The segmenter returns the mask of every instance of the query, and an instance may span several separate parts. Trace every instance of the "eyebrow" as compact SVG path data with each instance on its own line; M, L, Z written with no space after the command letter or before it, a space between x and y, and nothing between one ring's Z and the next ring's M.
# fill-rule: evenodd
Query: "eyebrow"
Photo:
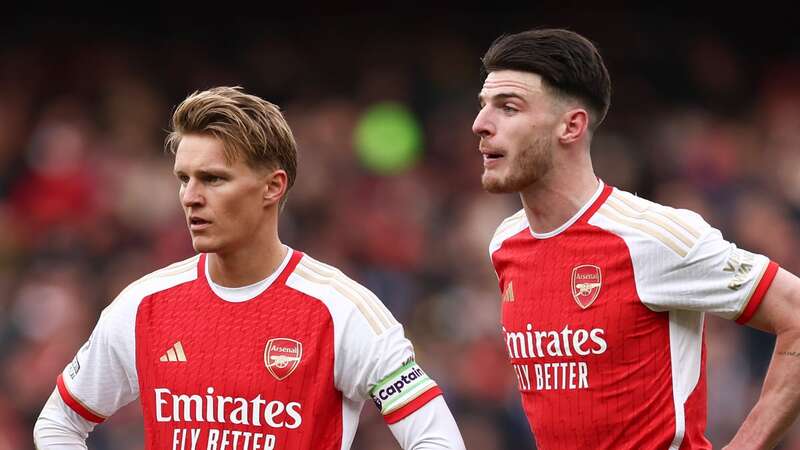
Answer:
M229 172L223 168L214 167L207 169L201 169L194 172L196 176L200 177L213 176L226 176ZM172 171L176 175L189 175L185 171L178 169Z
M490 98L493 100L498 100L503 101L511 98L515 98L525 102L525 99L519 94L511 92L501 93L493 95ZM486 101L483 95L479 93L478 96L478 102L482 102Z

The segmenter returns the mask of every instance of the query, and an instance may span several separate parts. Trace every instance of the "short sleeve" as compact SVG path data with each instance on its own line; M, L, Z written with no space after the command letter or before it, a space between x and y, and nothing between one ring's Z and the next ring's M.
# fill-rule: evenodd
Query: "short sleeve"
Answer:
M412 343L404 336L403 327L373 293L338 270L305 255L287 280L287 285L319 300L325 304L333 320L334 336L334 384L344 397L360 405L365 400L372 399L388 423L393 423L410 414L441 393L436 384L415 362Z
M131 305L125 305L125 299L119 299L104 311L91 335L57 379L57 388L64 402L85 419L99 424L120 408L138 398L138 382L135 371L134 327L135 311L130 315Z
M757 309L778 270L778 266L766 257L740 248L724 239L720 231L712 227L699 215L691 211L666 207L616 189L589 222L623 238L629 251L638 295L643 304L654 311L681 310L707 312L742 323L748 322Z
M643 302L655 310L683 309L707 312L745 324L753 315L777 272L778 265L762 255L747 251L724 239L718 230L710 228L685 257L678 260L671 259L672 264L653 264L661 272L652 274L653 282L643 281L637 284Z
M377 335L367 328L356 331L358 320L345 333L345 337L337 366L341 364L343 376L339 377L340 389L353 399L371 399L389 424L395 423L418 409L429 401L441 394L441 390L416 362L411 342L404 336L403 327L399 323Z

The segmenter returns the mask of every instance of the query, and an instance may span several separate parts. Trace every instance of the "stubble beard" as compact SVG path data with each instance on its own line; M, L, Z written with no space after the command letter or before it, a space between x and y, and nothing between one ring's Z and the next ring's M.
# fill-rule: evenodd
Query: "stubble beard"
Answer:
M504 178L485 172L482 177L482 185L485 190L491 193L514 193L522 191L541 179L549 172L553 165L552 145L546 138L542 137L534 140L531 144L520 151L516 158L508 163L516 166L508 168L508 175Z

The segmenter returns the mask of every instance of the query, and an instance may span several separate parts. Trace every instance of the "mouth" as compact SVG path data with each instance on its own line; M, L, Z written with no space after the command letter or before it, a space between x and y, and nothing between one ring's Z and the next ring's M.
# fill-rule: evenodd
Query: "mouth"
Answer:
M194 231L199 230L205 228L211 224L211 222L201 218L193 216L189 217L189 228Z
M505 157L504 153L501 151L492 149L484 148L479 149L483 156L484 166L490 165L495 163Z

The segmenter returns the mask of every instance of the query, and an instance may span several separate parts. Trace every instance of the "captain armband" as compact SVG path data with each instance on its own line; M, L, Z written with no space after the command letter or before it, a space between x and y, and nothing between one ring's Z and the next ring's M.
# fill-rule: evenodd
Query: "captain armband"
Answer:
M420 368L414 360L410 360L400 368L376 384L369 392L374 402L380 411L391 424L389 417L394 415L402 408L410 404L421 397L426 397L421 404L425 404L435 389L435 396L441 393L435 382ZM412 406L409 413L416 409Z

